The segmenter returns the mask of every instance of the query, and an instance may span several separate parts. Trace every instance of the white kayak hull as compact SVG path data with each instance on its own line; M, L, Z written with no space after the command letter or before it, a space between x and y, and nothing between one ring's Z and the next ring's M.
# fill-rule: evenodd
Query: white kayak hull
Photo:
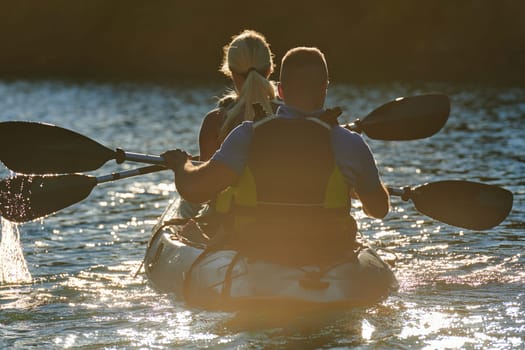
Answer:
M287 303L328 306L354 305L368 305L388 296L390 292L398 288L398 283L390 267L369 247L363 247L357 250L356 254L349 254L345 257L335 258L331 263L322 265L287 266L269 261L248 259L234 250L215 250L205 251L206 245L195 243L185 237L184 232L188 227L179 226L174 224L165 225L161 224L180 214L177 208L177 203L173 203L168 208L154 230L145 255L145 270L150 281L160 291L174 294L192 305L216 309L227 309L253 305Z

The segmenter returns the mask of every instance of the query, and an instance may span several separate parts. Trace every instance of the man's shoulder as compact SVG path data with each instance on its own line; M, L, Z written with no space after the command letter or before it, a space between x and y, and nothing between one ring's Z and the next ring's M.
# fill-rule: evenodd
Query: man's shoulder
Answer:
M364 142L364 140L361 135L353 131L349 130L344 127L340 125L336 125L332 127L332 133L333 137L335 137L343 139L354 142Z
M250 142L253 131L253 121L245 121L239 125L232 130L227 136L223 143L226 144L234 144Z
M350 153L355 155L359 154L362 156L371 152L368 145L361 135L352 131L348 130L343 127L339 126L332 127L332 142L333 148L336 153L342 153L346 155Z
M244 121L241 123L231 131L231 134L251 134L253 128L254 122L252 121Z

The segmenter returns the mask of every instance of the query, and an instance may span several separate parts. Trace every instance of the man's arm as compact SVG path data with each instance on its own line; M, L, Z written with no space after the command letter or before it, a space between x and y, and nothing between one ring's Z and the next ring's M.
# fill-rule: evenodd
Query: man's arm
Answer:
M388 191L383 184L375 190L365 193L357 194L358 198L361 202L363 207L364 212L369 216L381 219L385 217L388 213L390 208L390 200Z
M177 190L182 197L190 202L201 203L212 199L222 190L236 183L239 175L221 162L211 160L197 166L192 164L187 153L181 150L166 151L162 156L166 159L167 167L173 170L175 177L175 182Z
M377 218L383 218L388 214L389 208L389 195L387 190L382 183L376 164L374 157L369 147L360 135L354 133L341 127L337 126L332 129L334 155L336 156L336 161L344 176L347 183L351 189L350 196L361 201L364 210L367 215Z

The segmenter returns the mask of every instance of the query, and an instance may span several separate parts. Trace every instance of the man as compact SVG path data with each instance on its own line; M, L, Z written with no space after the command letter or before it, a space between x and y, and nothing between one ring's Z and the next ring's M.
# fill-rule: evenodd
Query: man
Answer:
M367 215L382 219L389 211L389 196L380 179L373 155L361 136L345 129L334 123L327 123L324 107L328 84L328 71L324 55L316 48L299 47L288 51L282 60L278 90L285 104L277 110L276 116L256 122L245 122L230 133L220 148L209 161L199 166L192 166L188 154L180 150L169 151L163 154L169 168L174 171L177 190L182 197L191 202L204 202L217 197L217 211L230 213L228 229L233 232L233 242L240 250L257 257L272 256L281 261L285 256L298 263L313 259L324 261L347 250L355 238L355 223L349 214L351 196L360 200Z

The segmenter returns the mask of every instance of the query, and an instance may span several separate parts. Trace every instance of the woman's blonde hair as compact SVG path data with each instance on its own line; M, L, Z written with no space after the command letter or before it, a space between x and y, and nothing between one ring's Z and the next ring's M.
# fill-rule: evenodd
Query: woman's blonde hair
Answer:
M243 120L253 120L254 116L253 103L260 103L267 114L273 114L271 102L276 96L275 84L267 79L274 69L273 54L265 37L260 33L253 30L245 30L237 35L232 37L232 41L223 48L224 54L223 60L220 71L232 79L233 73L246 76L240 91L231 91L222 99L233 98L234 102L231 108L227 111L225 120L221 128L219 137L223 140L235 125L240 114L243 113Z

